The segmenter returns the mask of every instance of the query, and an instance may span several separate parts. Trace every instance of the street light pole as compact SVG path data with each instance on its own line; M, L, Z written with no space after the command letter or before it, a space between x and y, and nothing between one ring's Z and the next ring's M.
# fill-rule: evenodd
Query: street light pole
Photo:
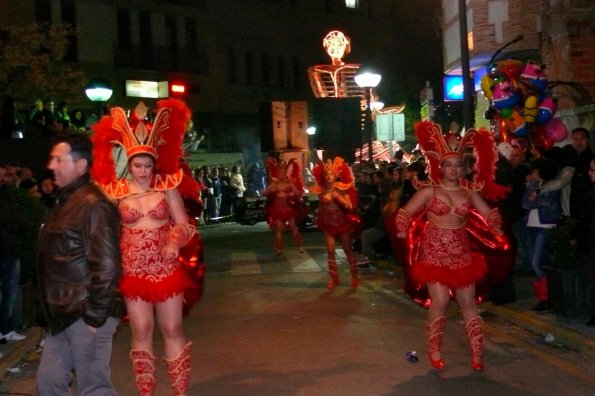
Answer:
M371 113L371 88L365 88L366 109L365 114L365 135L368 139L368 160L373 163L373 151L372 149L374 137L373 134L373 129Z
M381 79L381 75L373 72L365 71L359 73L354 77L357 85L364 89L366 104L364 126L364 132L365 136L368 140L368 158L371 163L373 160L373 152L372 147L374 138L374 134L371 113L371 99L372 89L378 85ZM360 162L363 155L360 154Z

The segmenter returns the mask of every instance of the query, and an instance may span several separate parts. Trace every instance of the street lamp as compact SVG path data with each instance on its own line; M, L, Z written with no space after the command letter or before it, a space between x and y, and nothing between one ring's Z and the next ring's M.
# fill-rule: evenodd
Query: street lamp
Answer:
M89 82L85 88L86 95L92 102L96 103L97 109L97 121L101 118L102 113L101 108L101 104L107 101L111 98L113 91L108 81L104 79L100 78L92 78Z
M354 77L357 85L364 89L366 102L366 110L364 124L364 131L368 141L368 147L369 161L373 162L373 153L372 149L374 136L371 113L371 97L372 89L378 85L381 79L381 75L373 72L365 71L359 73Z

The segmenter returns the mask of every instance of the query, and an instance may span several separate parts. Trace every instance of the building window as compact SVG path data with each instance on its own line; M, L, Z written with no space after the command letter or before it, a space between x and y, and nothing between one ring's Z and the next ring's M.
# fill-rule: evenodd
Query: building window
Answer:
M345 4L346 8L357 9L359 8L359 0L345 0Z
M51 0L35 0L35 16L36 22L46 22L51 23Z
M69 25L74 28L77 24L76 23L76 19L75 4L74 0L61 0L61 10L62 22ZM69 46L66 51L64 58L65 61L69 61L74 62L78 60L78 44L76 35L72 34L68 36Z
M153 56L153 47L152 32L151 13L142 11L139 14L139 31L140 39L139 37L140 44L138 53L138 57L142 65L153 66L155 62L154 63Z
M236 67L236 58L234 49L230 48L228 50L228 83L232 84L236 84L237 80Z
M117 8L117 35L118 45L120 49L125 50L131 50L131 41L130 18L130 14L129 10L121 8Z
M278 75L278 86L282 88L285 87L285 61L282 55L279 55L277 59Z
M192 18L185 18L185 29L186 49L193 51L198 51L198 39L197 24L196 19Z
M296 89L300 89L302 80L301 81L302 73L302 68L301 63L298 57L294 57L293 60L292 65L293 77L293 87Z
M153 42L152 37L152 29L151 14L148 12L139 12L139 23L140 43L144 45L152 45Z
M252 54L250 51L246 51L245 54L245 72L246 84L251 85L253 84L253 65Z
M266 87L269 86L270 82L270 68L268 55L264 52L262 55L262 85Z
M177 52L179 47L178 46L178 42L177 27L176 18L175 16L167 15L165 18L166 45L168 49L168 51Z

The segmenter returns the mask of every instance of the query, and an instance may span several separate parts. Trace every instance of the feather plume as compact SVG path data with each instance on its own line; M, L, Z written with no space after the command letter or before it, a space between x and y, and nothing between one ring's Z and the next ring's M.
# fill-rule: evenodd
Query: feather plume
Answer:
M272 157L269 156L267 159L267 170L270 182L278 179L279 177L279 170L277 165L277 161Z
M103 117L101 120L92 126L93 133L91 137L93 145L93 154L94 158L91 170L91 176L94 181L103 184L109 184L116 178L115 169L115 165L112 152L114 147L114 142L119 139L119 135L117 131L112 128L112 121L110 117Z
M300 193L304 192L303 178L302 180L301 168L298 161L294 157L289 161L288 170L288 176L292 181Z
M182 145L187 126L191 116L191 112L184 102L178 99L172 98L164 100L159 100L158 105L159 110L152 129L159 128L167 128L161 133L161 137L157 147L158 157L156 167L158 173L165 174L175 173L179 168L179 161L182 155Z
M493 134L484 129L478 130L473 142L475 153L475 157L477 158L475 179L484 185L480 193L486 198L491 201L498 201L504 198L510 192L510 188L499 184L495 183L494 178L498 156L497 148Z

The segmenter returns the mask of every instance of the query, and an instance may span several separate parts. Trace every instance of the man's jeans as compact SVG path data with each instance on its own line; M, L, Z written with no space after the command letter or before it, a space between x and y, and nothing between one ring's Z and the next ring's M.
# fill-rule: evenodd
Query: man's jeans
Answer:
M535 227L527 227L529 238L529 250L531 265L536 275L537 279L541 279L544 275L543 267L545 263L547 255L547 243L552 229Z
M16 329L17 324L16 320L18 316L16 310L16 304L19 290L20 270L20 259L14 256L2 257L1 266L2 279L0 287L1 298L0 309L0 333L5 334Z
M75 322L62 332L54 335L48 335L45 340L41 361L37 373L37 383L39 396L70 396L70 384L72 380L72 369L75 373L77 392L78 396L116 396L116 392L111 382L110 360L112 351L112 339L119 321L111 316L102 327L97 328L95 333L81 318Z

